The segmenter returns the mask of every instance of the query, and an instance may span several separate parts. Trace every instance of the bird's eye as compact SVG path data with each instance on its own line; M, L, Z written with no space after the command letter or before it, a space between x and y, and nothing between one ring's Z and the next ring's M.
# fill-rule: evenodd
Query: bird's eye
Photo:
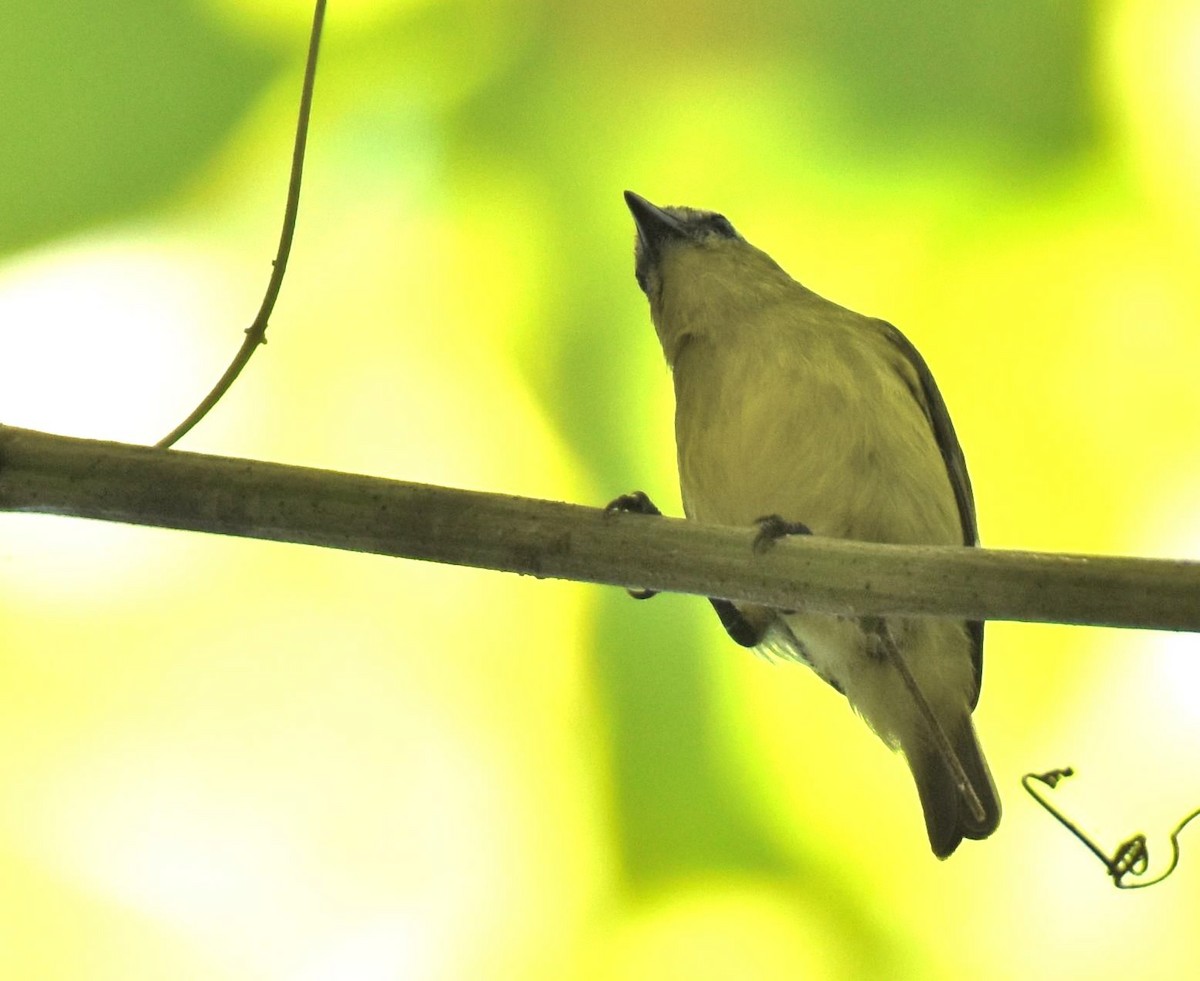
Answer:
M710 220L710 227L717 235L727 238L737 238L738 234L727 218L719 214L714 214Z

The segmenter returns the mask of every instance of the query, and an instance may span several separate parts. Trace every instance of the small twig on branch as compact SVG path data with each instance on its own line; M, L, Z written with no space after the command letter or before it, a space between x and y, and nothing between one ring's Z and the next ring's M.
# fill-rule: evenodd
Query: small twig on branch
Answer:
M816 537L790 538L761 555L750 547L758 529L709 526L683 520L608 513L604 509L438 487L261 462L58 436L0 425L0 510L48 513L321 546L564 579L686 593L789 609L857 616L909 615L978 620L1017 620L1200 632L1200 562L1061 555L954 547L884 545Z
M326 4L326 0L316 1L302 88L287 197L280 239L271 275L258 313L250 327L246 329L242 345L221 377L200 404L174 429L155 445L161 448L170 447L189 431L216 405L240 374L259 345L266 343L266 329L280 291L288 260L297 219L303 166L316 72L317 58Z

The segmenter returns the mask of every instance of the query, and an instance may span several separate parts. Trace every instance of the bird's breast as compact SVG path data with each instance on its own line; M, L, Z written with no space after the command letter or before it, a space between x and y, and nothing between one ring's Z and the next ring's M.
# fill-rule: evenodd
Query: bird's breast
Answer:
M771 513L808 525L816 534L897 543L961 543L962 531L953 491L925 410L889 359L889 349L874 344L872 335L843 330L798 330L786 332L757 331L721 342L699 337L681 353L675 365L677 451L682 494L689 518L723 524L746 524Z

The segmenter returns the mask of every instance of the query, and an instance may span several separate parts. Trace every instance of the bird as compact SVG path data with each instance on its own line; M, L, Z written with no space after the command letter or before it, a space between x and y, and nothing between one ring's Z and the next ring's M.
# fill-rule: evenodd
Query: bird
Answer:
M624 198L636 224L634 269L673 380L678 473L685 517L699 522L760 527L757 545L794 532L879 543L977 546L975 505L965 459L942 396L923 357L896 327L829 301L795 280L770 256L747 241L723 214L686 207L661 207L628 190ZM803 662L842 694L877 736L904 756L914 778L932 851L939 860L949 857L964 839L984 840L997 829L1002 808L972 721L982 681L983 622L911 617L854 617L781 610L713 599L712 603L732 639L769 657ZM643 493L620 497L610 507L660 513Z

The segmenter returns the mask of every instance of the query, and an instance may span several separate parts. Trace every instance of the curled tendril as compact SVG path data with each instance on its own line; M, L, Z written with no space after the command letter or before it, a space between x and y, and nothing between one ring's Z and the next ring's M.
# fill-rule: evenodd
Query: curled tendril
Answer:
M1103 863L1115 886L1120 889L1144 888L1161 882L1175 871L1180 857L1178 838L1185 827L1200 814L1200 807L1184 817L1170 835L1172 857L1166 869L1152 879L1134 882L1124 882L1126 876L1140 877L1145 874L1149 866L1149 856L1146 835L1138 833L1122 843L1111 858L1086 834L1049 801L1035 785L1034 780L1053 790L1061 780L1074 775L1073 769L1069 767L1039 774L1029 773L1022 778L1022 785L1035 800L1080 841Z

